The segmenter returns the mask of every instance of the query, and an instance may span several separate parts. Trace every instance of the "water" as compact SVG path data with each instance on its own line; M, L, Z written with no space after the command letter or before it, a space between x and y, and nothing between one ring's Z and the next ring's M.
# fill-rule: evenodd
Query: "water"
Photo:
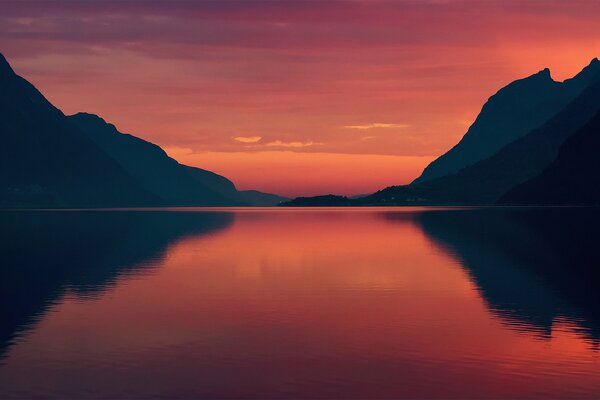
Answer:
M573 208L533 209L265 209L0 212L0 398L479 398L591 398L600 394L600 257L598 253L600 214L596 209Z

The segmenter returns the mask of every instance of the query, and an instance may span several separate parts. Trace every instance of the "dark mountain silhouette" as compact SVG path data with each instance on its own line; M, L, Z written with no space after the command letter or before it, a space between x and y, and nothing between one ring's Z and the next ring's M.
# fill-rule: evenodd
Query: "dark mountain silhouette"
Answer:
M568 139L561 147L557 157L540 175L513 188L500 199L500 204L551 205L600 205L600 158L597 151L600 147L600 112L579 131Z
M513 187L534 177L540 173L557 157L559 148L565 140L587 123L600 109L600 83L596 83L587 89L564 109L541 127L520 138L506 146L493 156L464 169L455 174L412 185L387 188L364 199L365 203L387 204L493 204L505 193Z
M145 190L113 160L69 122L62 112L49 103L40 92L28 82L14 73L4 57L0 53L0 132L2 145L0 149L0 207L26 206L133 206L160 203L159 199Z
M353 205L487 205L495 204L506 193L514 187L537 176L556 159L560 147L566 140L580 129L600 111L600 70L595 79L585 90L563 109L541 126L504 147L492 156L450 175L408 185L389 187L363 198L347 200ZM317 205L318 198L313 199L303 199L303 206ZM586 75L600 64L594 60L586 70ZM348 205L344 199L344 204L333 203L328 205Z
M289 198L273 194L267 193L262 192L254 190L242 190L237 192L245 202L253 206L271 206L278 205L283 202L290 200Z
M286 198L254 191L238 192L231 181L210 171L182 165L170 157L158 146L131 135L121 133L112 125L95 115L82 113L68 117L46 100L40 92L24 79L15 74L4 57L0 55L0 133L3 145L0 149L0 208L65 207L191 206L277 205Z
M321 195L323 196L307 197L299 197L281 204L283 206L295 207L310 206L349 206L353 204L351 199L344 196L330 195Z
M18 211L0 212L0 257L2 264L0 272L0 358L17 337L36 323L38 319L62 297L67 290L80 296L96 296L124 276L150 272L154 264L163 258L170 244L185 237L207 235L227 228L234 222L234 214L223 212L185 212L137 211L132 212L76 211L48 211Z
M192 206L233 205L249 205L239 195L233 183L227 179L209 171L182 165L170 157L158 146L131 135L119 132L114 125L106 123L103 119L93 114L80 113L67 118L112 158L146 190L162 200L165 205Z
M233 183L226 178L210 171L184 165L169 157L163 149L154 144L129 134L120 133L115 126L96 115L87 113L78 113L67 118L74 124L96 144L112 158L146 190L162 200L165 205L176 206L273 206L288 198L257 191L238 191Z
M417 183L455 173L461 169L489 157L508 144L546 122L584 90L595 79L600 70L600 62L595 58L590 64L574 77L563 82L556 82L551 78L549 69L545 69L529 77L515 81L501 89L486 102L476 119L459 143L446 153L435 160L426 167L421 176L413 182Z
M551 336L555 320L565 317L579 326L581 332L597 347L600 340L600 270L596 267L600 261L600 254L596 249L599 236L600 212L593 208L528 209L524 208L499 208L490 209L426 211L420 214L418 220L424 231L451 254L456 257L478 287L490 310L511 328L546 337Z

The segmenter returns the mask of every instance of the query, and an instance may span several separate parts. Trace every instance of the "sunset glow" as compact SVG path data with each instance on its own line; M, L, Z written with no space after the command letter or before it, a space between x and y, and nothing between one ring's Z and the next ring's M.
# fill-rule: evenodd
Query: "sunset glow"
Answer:
M600 37L597 33L600 3L591 1L549 1L524 3L520 1L321 1L159 2L3 2L0 18L0 48L18 73L36 85L49 100L67 114L84 111L100 115L123 131L156 143L181 162L215 171L233 180L239 189L256 189L291 196L327 193L358 194L412 181L431 160L455 144L475 118L486 99L507 83L549 67L555 80L562 80L575 74L599 54Z
M293 383L300 394L289 398L330 398L313 394L333 390L351 394L342 398L406 399L423 398L477 399L484 398L585 398L599 389L597 342L572 318L551 319L548 336L542 335L541 318L530 321L514 318L519 313L494 309L485 296L495 299L512 292L515 309L540 310L539 299L518 296L518 287L502 289L494 280L479 288L471 273L484 271L498 259L473 267L436 241L420 222L423 214L432 213L435 221L437 211L407 207L398 212L387 209L355 209L349 212L327 209L217 210L204 215L230 222L213 232L174 239L159 256L138 266L137 274L122 273L105 293L83 296L71 290L10 353L0 383L18 393L32 387L41 392L62 394L65 387L76 393L86 393L92 382L111 382L107 392L123 391L136 398L172 390L183 398L211 398L204 393L221 393L228 398L244 398L250 390L267 398L288 398L279 394ZM167 214L168 218L194 219L183 210ZM501 268L492 268L498 278L510 273ZM519 279L527 277L527 269L517 269ZM531 294L539 283L526 281ZM61 361L46 369L47 359ZM560 299L561 292L551 292L550 299Z

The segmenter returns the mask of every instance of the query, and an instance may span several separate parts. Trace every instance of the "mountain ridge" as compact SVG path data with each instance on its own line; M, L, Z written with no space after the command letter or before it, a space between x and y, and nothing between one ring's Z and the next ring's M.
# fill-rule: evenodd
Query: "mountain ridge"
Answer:
M600 72L600 63L596 57L575 76L560 83L552 79L550 69L546 68L525 78L515 80L499 90L486 101L477 117L460 141L449 150L430 163L412 183L419 183L455 173L466 167L491 156L503 147L534 129L540 127L582 92Z
M561 146L600 111L600 62L595 57L587 67L569 81L575 86L587 84L582 92L541 126L514 140L489 157L449 175L406 185L391 186L359 199L342 199L329 205L381 206L394 205L494 205L506 193L516 186L533 178L538 175L557 158ZM321 205L319 199L304 198L299 201L288 202L283 205ZM549 70L543 70L538 73L540 79L549 79Z
M570 136L589 121L600 108L600 81L587 89L576 99L543 126L509 144L491 157L465 168L454 174L413 185L387 188L370 196L367 200L382 201L393 198L393 203L452 204L458 205L469 204L494 204L505 193L513 187L537 175L556 158L560 145Z
M29 82L15 73L2 55L0 62L0 133L4 142L0 149L0 207L63 206L137 206L145 204L158 204L159 200L144 190L121 168L75 127L70 124L63 113L53 105Z
M120 133L116 127L95 114L84 113L68 116L47 100L41 92L14 71L4 56L0 52L0 133L4 143L0 150L0 208L73 208L195 206L234 206L275 205L287 198L255 191L238 191L230 180L210 171L184 165L171 158L158 146L133 135Z
M163 200L167 206L175 206L248 205L237 197L237 192L233 183L227 179L211 172L197 168L184 166L168 156L166 152L158 146L133 135L120 132L116 127L95 114L85 113L77 113L67 118L102 149L114 159L147 190ZM191 176L197 173L197 177Z

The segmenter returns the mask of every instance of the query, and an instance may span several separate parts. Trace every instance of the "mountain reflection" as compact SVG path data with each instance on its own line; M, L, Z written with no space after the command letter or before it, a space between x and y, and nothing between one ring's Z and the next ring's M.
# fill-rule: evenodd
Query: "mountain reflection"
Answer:
M4 354L15 338L35 324L39 317L68 291L75 293L80 296L95 296L115 283L117 279L125 274L138 274L149 270L163 258L170 244L185 237L209 234L226 228L232 224L235 215L224 212L171 212L149 211L100 212L88 211L66 212L22 212L0 212L0 258L2 265L0 273L0 358Z
M600 336L600 262L597 245L600 234L600 210L585 208L436 210L420 213L417 219L426 233L450 253L458 258L476 285L491 311L513 329L530 331L547 338L552 334L553 323L564 317L577 326L579 331L597 347Z

